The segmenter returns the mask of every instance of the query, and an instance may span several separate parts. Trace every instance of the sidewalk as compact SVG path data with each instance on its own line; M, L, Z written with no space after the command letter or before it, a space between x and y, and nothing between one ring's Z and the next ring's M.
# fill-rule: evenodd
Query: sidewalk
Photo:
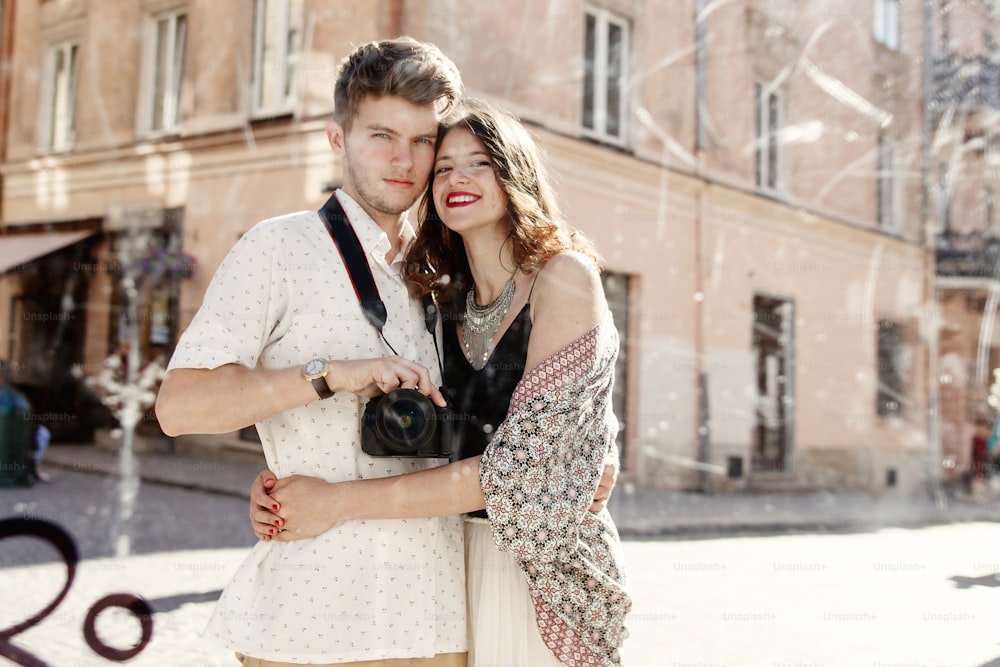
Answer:
M880 496L856 493L821 492L797 494L708 494L675 492L631 492L620 484L608 505L622 536L630 538L710 535L722 533L758 533L823 530L867 530L885 526L913 526L968 521L1000 521L1000 500L943 497L939 504L927 497ZM179 454L141 453L137 455L142 479L147 482L244 498L255 475L266 466L263 457L216 457ZM46 454L45 466L57 474L60 468L89 473L112 475L118 472L118 451L92 445L52 445Z

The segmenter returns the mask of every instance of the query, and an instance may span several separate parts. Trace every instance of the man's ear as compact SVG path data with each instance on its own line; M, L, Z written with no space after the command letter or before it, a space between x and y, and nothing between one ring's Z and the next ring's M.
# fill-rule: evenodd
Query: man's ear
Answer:
M344 156L346 149L346 135L344 130L340 124L331 119L327 123L327 133L328 141L335 154L341 157Z

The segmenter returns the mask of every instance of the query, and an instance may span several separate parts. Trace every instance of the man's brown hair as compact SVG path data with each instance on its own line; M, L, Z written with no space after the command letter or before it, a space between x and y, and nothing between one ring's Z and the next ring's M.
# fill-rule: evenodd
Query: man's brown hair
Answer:
M335 108L333 114L334 119L346 132L356 115L361 101L370 95L377 98L392 95L419 106L434 104L440 117L444 117L452 110L462 94L463 85L457 66L433 44L417 41L407 36L394 39L370 42L357 48L341 62L334 95Z

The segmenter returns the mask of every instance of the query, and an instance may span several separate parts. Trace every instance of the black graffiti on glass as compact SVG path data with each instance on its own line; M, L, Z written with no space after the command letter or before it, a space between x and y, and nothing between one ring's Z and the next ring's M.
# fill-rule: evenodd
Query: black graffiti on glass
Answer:
M148 645L153 633L152 609L146 601L140 597L125 593L114 593L101 598L91 606L83 624L83 634L87 643L94 652L107 659L119 662L135 657ZM67 576L63 587L48 605L32 616L12 626L0 630L0 657L6 658L23 667L49 667L48 663L12 643L11 638L37 624L54 611L65 598L74 580L79 559L77 548L71 536L60 525L39 519L9 518L0 520L0 540L10 537L33 537L48 542L59 552L67 569ZM96 632L96 619L102 612L113 607L120 608L129 612L140 622L141 634L139 642L131 648L121 649L110 646L101 641Z

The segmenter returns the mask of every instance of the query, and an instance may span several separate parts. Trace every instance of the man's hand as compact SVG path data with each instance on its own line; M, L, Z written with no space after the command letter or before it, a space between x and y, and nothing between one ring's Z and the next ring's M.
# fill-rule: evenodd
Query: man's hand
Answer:
M399 356L388 356L370 359L339 361L330 361L332 389L347 391L369 397L390 392L399 388L414 389L427 396L440 407L444 407L446 402L438 387L431 381L429 369Z
M605 461L604 470L594 497L593 502L589 509L592 512L598 512L606 507L616 482L619 471L617 461L608 456Z

